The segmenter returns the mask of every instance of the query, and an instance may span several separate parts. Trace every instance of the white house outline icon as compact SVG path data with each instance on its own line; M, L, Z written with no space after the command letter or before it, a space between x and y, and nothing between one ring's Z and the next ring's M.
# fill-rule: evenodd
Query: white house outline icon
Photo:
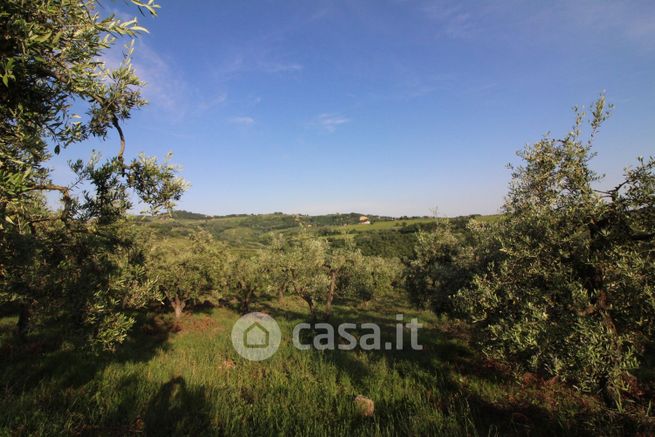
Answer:
M244 331L244 343L245 347L250 348L268 348L270 341L270 334L268 330L259 322L255 321ZM258 332L252 332L256 330Z

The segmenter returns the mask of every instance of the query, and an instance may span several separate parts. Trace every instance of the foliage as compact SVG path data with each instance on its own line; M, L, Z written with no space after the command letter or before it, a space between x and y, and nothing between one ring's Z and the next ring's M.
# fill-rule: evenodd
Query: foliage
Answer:
M300 237L287 242L277 238L273 244L268 263L272 286L281 295L284 290L302 298L308 304L312 317L317 318L321 310L326 318L331 317L335 298L346 296L367 302L377 295L387 293L398 278L400 270L399 262L378 257L364 257L350 240L342 247L332 247L326 240L314 237L307 233L301 233Z
M459 303L468 312L486 352L511 360L526 368L558 377L584 390L601 390L618 401L621 392L628 388L629 371L638 365L638 359L648 342L652 342L655 319L655 233L655 160L639 160L637 166L626 170L624 181L609 191L598 191L593 188L601 178L590 167L592 141L608 113L602 96L593 106L590 137L584 142L581 132L583 115L578 112L574 129L560 141L547 137L519 153L526 164L514 169L505 208L506 214L500 225L498 237L502 258L495 269L475 277L470 288L458 294Z
M196 213L184 210L175 210L170 213L170 217L177 219L196 220L206 220L212 217L204 214Z
M365 276L364 267L364 258L359 250L355 249L351 240L344 248L332 248L328 246L328 250L325 255L324 266L324 270L329 279L329 284L325 300L325 314L327 318L331 317L333 301L337 294L344 295L349 289L356 292L360 291L356 283L357 279L363 286L369 284L363 277ZM362 275L362 279L357 277Z
M315 226L335 226L358 225L360 222L360 217L364 216L368 217L370 221L374 222L380 220L390 220L390 217L366 214L351 212L352 213L334 214L330 214L315 216L302 216L302 219Z
M139 250L123 226L124 218L131 205L130 192L155 211L170 209L185 189L185 182L177 176L175 166L142 155L128 162L124 157L126 141L120 124L145 103L140 94L141 81L136 76L130 61L133 44L127 44L121 65L112 69L101 61L103 53L123 37L133 41L137 34L144 31L136 19L125 21L113 15L102 17L96 1L63 0L58 2L9 0L0 3L0 32L3 36L0 51L0 189L0 289L4 290L1 300L17 302L22 306L18 332L26 334L30 324L30 314L38 310L40 314L32 320L59 319L70 323L61 326L67 333L77 333L90 323L94 328L82 335L108 348L124 339L132 319L124 312L129 306L123 300L125 275L130 276L142 260L129 255ZM116 156L102 162L99 153L94 153L89 161L77 160L71 165L78 178L71 186L60 185L52 181L49 160L62 149L93 137L105 138L113 128L120 139ZM60 193L63 208L57 215L48 210L43 195L46 191ZM143 12L155 14L157 6L153 0L132 1ZM72 108L86 110L86 115L75 114ZM133 296L127 302L144 300Z
M455 310L451 299L457 291L468 286L475 274L485 271L493 262L497 255L494 239L493 225L472 219L463 227L450 221L440 222L436 228L427 232L420 231L417 236L417 240L413 256L406 262L405 285L413 303L422 308L429 307L438 314L453 314Z
M264 251L262 258L262 262L266 265L265 271L271 288L273 292L277 293L278 300L282 301L292 278L290 269L293 255L289 241L281 234L272 234L268 250Z
M312 317L317 317L320 304L326 300L330 280L325 270L326 255L328 247L325 240L311 238L307 235L302 235L301 237L291 242L289 247L283 254L283 274L276 277L283 284L288 292L303 299L308 305Z
M230 263L229 273L227 281L227 286L230 291L238 300L241 312L245 314L249 312L252 304L258 297L270 290L269 266L266 264L264 256L261 252L257 252L247 256L239 256Z
M373 256L363 256L358 259L359 263L352 265L347 275L342 276L339 286L342 294L352 296L366 305L377 298L384 296L392 296L399 284L403 273L403 267L401 262L395 258L388 258Z
M188 241L188 245L176 246L161 244L153 249L149 255L148 272L156 283L158 290L174 310L176 318L180 318L185 308L189 302L196 302L204 297L208 297L213 290L221 288L228 282L227 277L228 260L224 258L222 247L216 244L211 235L203 231L197 231Z
M147 240L142 231L124 221L98 228L95 232L73 232L61 224L35 224L37 234L48 238L32 238L34 234L11 233L6 237L19 239L10 243L9 247L22 247L22 251L8 258L10 262L0 298L3 302L23 302L18 328L24 336L28 331L27 321L36 326L61 326L70 339L76 342L84 342L96 349L112 349L115 343L123 341L134 320L128 311L142 308L157 296L153 283L148 277L144 264Z
M388 230L357 233L354 238L357 247L361 250L364 255L371 256L381 256L389 258L409 258L412 254L412 249L415 245L417 236L416 232L404 232L392 229Z

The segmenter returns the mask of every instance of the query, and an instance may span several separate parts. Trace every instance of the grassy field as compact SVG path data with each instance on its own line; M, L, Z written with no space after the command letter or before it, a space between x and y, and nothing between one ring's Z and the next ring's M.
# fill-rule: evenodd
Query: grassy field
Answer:
M229 308L202 309L185 316L179 328L175 328L168 314L153 313L139 322L135 336L115 354L98 357L83 355L64 345L50 344L46 335L20 348L9 340L15 319L2 318L0 424L0 435L169 435L173 433L188 435L510 435L592 434L601 429L603 434L621 434L639 429L628 417L608 412L597 400L527 375L512 375L492 362L485 361L468 347L466 327L436 318L432 313L412 311L396 296L361 309L342 302L337 306L335 322L377 322L386 336L393 332L396 312L418 317L425 325L419 336L423 351L300 351L291 346L290 335L293 325L309 318L303 304L293 298L262 302L256 308L274 316L284 332L281 348L269 361L250 362L237 355L230 342L231 326L240 315ZM373 417L360 416L353 401L356 395L364 395L376 403Z

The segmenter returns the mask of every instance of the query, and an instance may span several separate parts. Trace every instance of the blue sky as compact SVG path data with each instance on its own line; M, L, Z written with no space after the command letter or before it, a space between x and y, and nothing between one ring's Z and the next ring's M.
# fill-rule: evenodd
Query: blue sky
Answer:
M282 212L310 214L354 211L392 215L426 215L437 205L440 215L498 212L510 177L505 164L516 161L515 151L549 131L560 136L573 124L572 105L587 105L603 90L616 109L596 142L595 169L607 174L606 184L614 183L636 156L655 153L655 3L651 1L362 1L162 1L159 17L140 19L151 32L137 42L135 68L148 85L144 93L151 103L125 124L129 155L142 151L162 156L171 149L191 187L178 207L208 214ZM64 155L77 156L89 150L78 145ZM111 151L116 138L110 137L107 144L92 146ZM104 4L130 14L122 2Z

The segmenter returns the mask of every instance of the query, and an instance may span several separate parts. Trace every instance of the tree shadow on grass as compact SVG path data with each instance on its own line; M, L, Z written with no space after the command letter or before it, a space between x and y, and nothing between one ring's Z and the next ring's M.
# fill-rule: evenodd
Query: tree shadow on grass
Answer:
M158 391L149 401L144 417L144 428L146 435L209 435L216 434L217 430L212 430L207 400L204 388L198 388L188 387L183 377L177 376L161 386Z
M0 355L0 403L3 407L0 416L3 430L18 434L42 433L44 417L40 412L45 412L52 433L65 434L77 429L81 434L125 435L127 428L121 426L117 431L110 427L99 431L98 426L108 421L89 408L96 403L97 384L103 381L102 372L113 364L147 362L160 352L167 349L170 330L168 319L159 319L144 315L140 315L127 341L113 353L92 353L74 348L48 333L31 335L26 343L17 343L9 349L9 353ZM131 392L121 384L116 393L119 398L119 403L127 405L134 401L133 397L138 397L138 391Z
M162 384L155 390L151 387L152 383L134 376L130 376L120 381L116 386L116 391L121 393L120 401L110 410L104 413L99 423L81 423L75 429L76 434L93 436L97 435L116 436L132 435L163 436L183 435L187 436L199 436L220 434L219 430L212 427L209 412L209 405L204 388L189 387L183 377L179 376L173 377L167 382ZM154 393L144 405L143 393Z
M110 364L132 362L147 362L158 352L168 349L168 339L172 331L172 323L166 318L153 317L144 314L139 315L128 339L113 352L94 353L73 348L62 343L60 337L45 333L31 336L26 343L15 343L8 347L9 352L0 356L0 376L2 376L2 388L5 393L15 395L27 395L44 383L51 386L55 390L63 390L80 387L92 380L96 375Z
M358 351L367 355L367 361L372 363L384 359L401 374L405 373L425 384L431 384L435 381L432 375L452 372L473 376L497 383L507 382L509 376L492 365L480 365L480 360L461 339L450 336L439 326L423 326L418 332L418 343L422 346L422 350L411 349L410 335L407 329L403 329L403 346L401 350L396 349L397 339L397 323L410 323L411 317L399 322L394 316L388 317L382 316L372 311L339 306L329 320L320 320L316 322L326 322L332 325L336 334L338 325L344 323L356 323L360 328L362 323L375 323L381 330L381 349L363 352L357 347ZM336 350L323 353L323 357L333 362L336 367L349 374L353 381L361 383L368 375L367 366L359 359L355 351L346 351ZM281 308L269 300L258 302L258 309L267 313L279 321L314 323L308 313L287 308ZM314 336L321 331L303 330L302 344L311 344ZM359 329L352 333L358 338L368 330ZM391 344L391 349L384 348L387 342ZM340 341L337 334L336 342Z
M263 301L252 307L252 311L260 311L270 315L278 321L283 320L287 322L305 322L312 323L311 316L307 313L287 308L281 308L270 302Z
M570 390L563 387L545 387L542 381L529 387L516 381L509 370L498 363L488 360L470 348L465 340L439 324L425 327L419 331L419 344L423 345L423 350L412 350L406 331L403 350L385 349L385 341L395 342L397 320L353 310L338 312L330 322L335 326L344 322L359 323L376 323L380 328L382 336L381 350L367 351L326 351L321 356L330 361L339 371L347 374L356 390L365 390L372 368L382 359L391 368L405 378L410 378L431 393L436 393L433 399L426 400L445 415L449 415L457 422L464 413L471 419L458 425L480 435L562 435L566 434L591 435L604 431L612 435L619 435L626 431L633 433L643 431L644 427L628 417L607 417L606 410L587 408L572 397ZM387 405L382 400L376 408L376 417L395 417L403 408L402 403ZM564 403L559 403L559 396L570 396ZM311 343L310 331L303 343ZM570 409L561 412L559 408Z
M590 410L581 408L566 417L558 416L557 411L550 410L526 400L520 400L492 402L478 395L465 391L464 394L472 415L475 419L475 426L479 434L486 434L493 430L495 434L504 435L529 436L556 436L561 435L594 436L601 435L612 436L635 435L651 436L655 430L652 425L645 424L636 417L608 410Z

